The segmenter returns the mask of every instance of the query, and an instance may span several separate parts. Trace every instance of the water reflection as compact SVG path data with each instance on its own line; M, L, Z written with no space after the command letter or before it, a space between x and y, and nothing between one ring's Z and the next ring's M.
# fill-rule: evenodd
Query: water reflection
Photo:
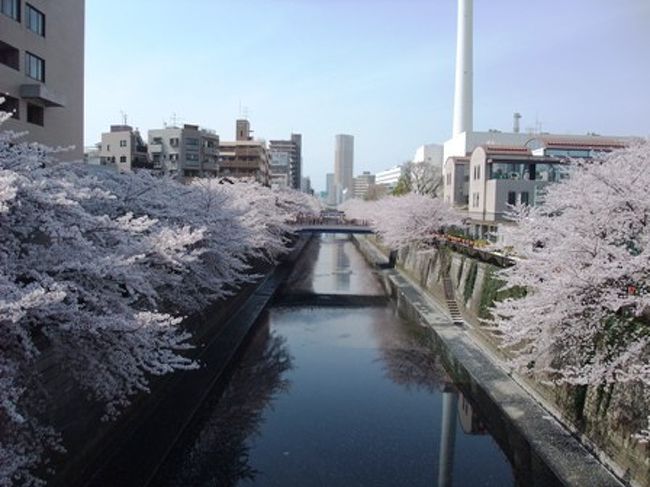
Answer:
M285 375L292 367L292 360L283 337L270 332L268 322L257 329L241 361L225 389L218 391L203 405L198 417L186 432L152 485L189 486L227 486L234 485L243 480L253 481L258 473L250 463L250 439L257 435L263 418L263 412L278 394L288 392L290 384Z
M336 239L333 244L334 245L336 258L332 260L335 264L332 272L335 277L335 291L351 291L351 279L352 271L350 267L350 259L346 251L346 244L350 245L346 240Z
M314 238L308 245L285 285L285 290L289 292L308 292L326 294L349 294L380 295L384 293L381 285L372 271L369 267L348 236L328 234L318 238Z
M360 308L274 307L258 323L259 328L221 395L216 391L177 446L153 485L196 486L262 485L267 486L336 486L359 485L384 486L463 486L552 485L552 478L482 392L443 349L433 331L400 319L392 305L384 307ZM284 289L284 293L382 294L380 284L350 241L339 237L324 237L309 245Z

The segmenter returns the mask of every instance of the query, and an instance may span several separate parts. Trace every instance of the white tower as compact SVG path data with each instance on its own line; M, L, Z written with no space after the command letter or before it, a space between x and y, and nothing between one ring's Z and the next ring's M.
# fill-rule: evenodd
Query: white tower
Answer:
M457 42L456 72L453 129L453 136L466 132L473 132L473 0L458 0L458 19Z

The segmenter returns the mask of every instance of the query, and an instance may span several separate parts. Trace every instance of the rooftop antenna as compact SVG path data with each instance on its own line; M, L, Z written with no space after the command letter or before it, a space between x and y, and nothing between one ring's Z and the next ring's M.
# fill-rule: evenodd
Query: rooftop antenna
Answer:
M127 124L127 115L124 111L120 111L120 112L122 119L122 124L126 126Z
M173 114L172 112L171 121L172 127L178 127L179 118L176 113L175 111Z

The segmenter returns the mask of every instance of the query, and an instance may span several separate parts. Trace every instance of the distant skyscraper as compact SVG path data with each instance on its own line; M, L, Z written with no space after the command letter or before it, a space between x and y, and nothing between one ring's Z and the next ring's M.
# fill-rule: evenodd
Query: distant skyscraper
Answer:
M336 205L336 198L335 175L332 173L328 173L326 176L326 190L327 196L326 203L333 206Z
M335 161L335 184L343 195L343 198L346 199L352 196L353 188L354 150L354 137L350 135L345 135L341 134L336 136Z

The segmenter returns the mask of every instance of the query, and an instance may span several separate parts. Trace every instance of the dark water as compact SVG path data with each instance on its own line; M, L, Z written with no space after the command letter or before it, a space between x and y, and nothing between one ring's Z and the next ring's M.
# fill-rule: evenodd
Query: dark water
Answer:
M399 319L391 305L363 308L271 307L262 318L228 383L213 393L162 468L153 484L176 486L452 486L503 486L524 484L531 472L519 472L531 463L529 456L513 451L507 434L502 431L496 436L509 453L505 454L486 427L500 422L482 417L478 406L446 372L429 331ZM343 237L324 237L310 246L287 284L286 293L311 291L332 294L381 294L381 286L352 243ZM508 458L526 457L525 465L513 468Z

